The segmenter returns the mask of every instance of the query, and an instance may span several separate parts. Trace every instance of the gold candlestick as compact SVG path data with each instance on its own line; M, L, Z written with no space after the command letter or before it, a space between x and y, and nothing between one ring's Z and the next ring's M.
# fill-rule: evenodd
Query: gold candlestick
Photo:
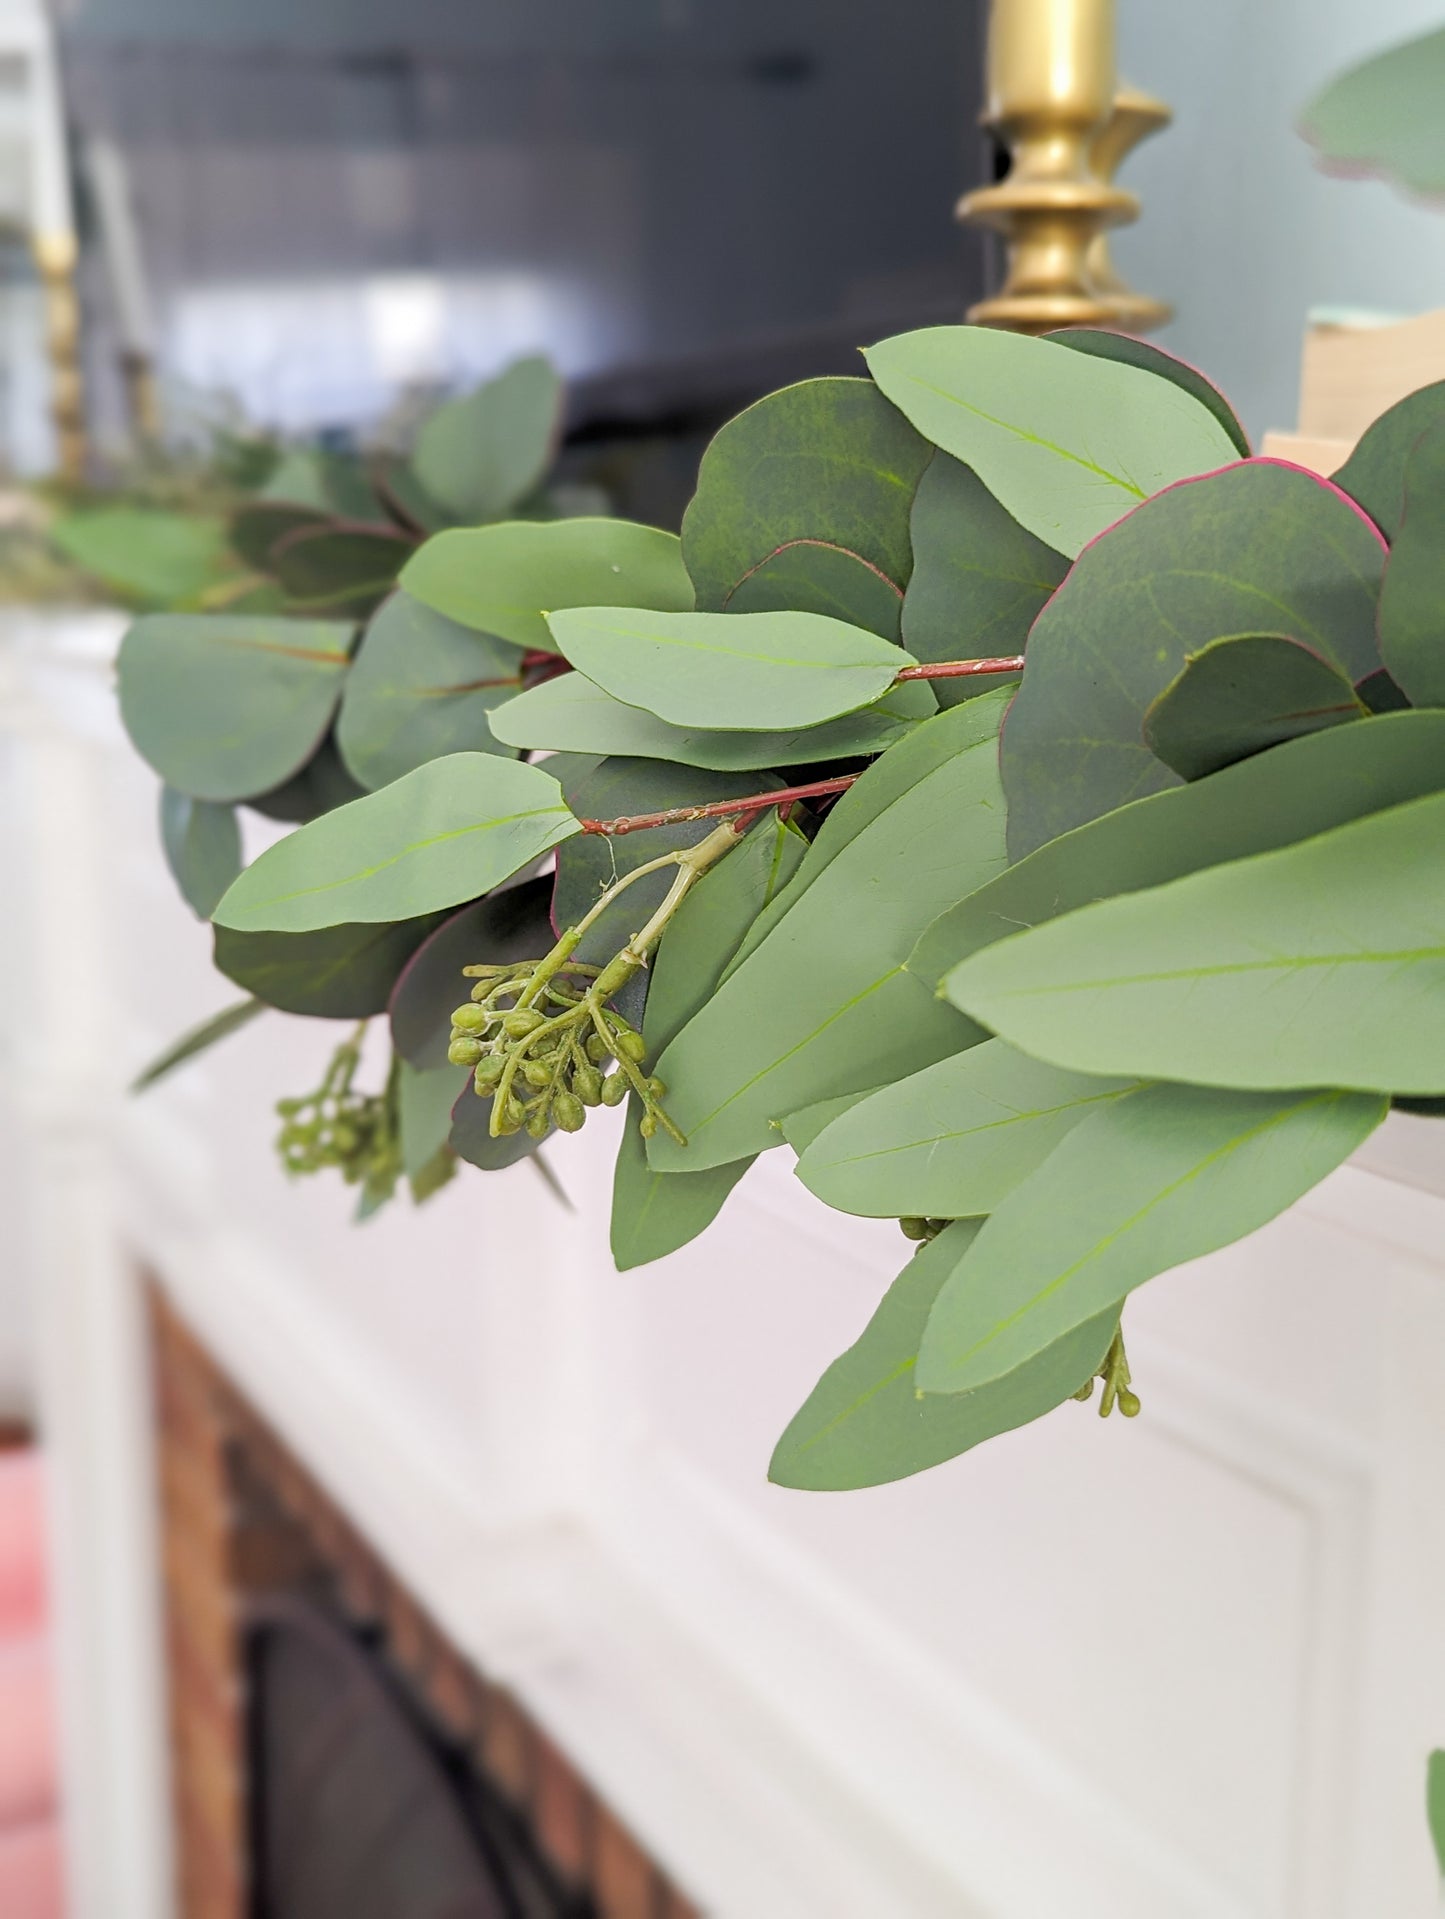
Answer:
M1174 113L1164 102L1125 84L1117 91L1111 119L1095 142L1090 159L1095 175L1104 185L1111 185L1125 159L1145 140L1169 126ZM1112 302L1117 312L1115 324L1130 332L1144 332L1164 324L1172 317L1172 309L1164 303L1134 291L1118 273L1112 260L1108 233L1100 233L1093 242L1087 260L1088 275L1100 296Z
M983 121L1012 151L1012 165L1006 180L966 196L959 206L960 217L999 231L1007 242L1008 272L1001 293L971 309L969 320L1035 334L1068 325L1126 325L1120 301L1095 283L1090 264L1091 250L1106 231L1138 217L1138 199L1099 176L1095 157L1101 146L1107 158L1116 145L1115 0L994 0L989 29L987 105ZM1139 296L1132 294L1129 324L1141 325Z
M67 482L78 485L84 482L87 461L83 380L80 357L80 310L75 278L77 247L72 232L38 233L33 240L33 253L45 294L47 345L52 381L52 410L57 442L57 460L60 474Z

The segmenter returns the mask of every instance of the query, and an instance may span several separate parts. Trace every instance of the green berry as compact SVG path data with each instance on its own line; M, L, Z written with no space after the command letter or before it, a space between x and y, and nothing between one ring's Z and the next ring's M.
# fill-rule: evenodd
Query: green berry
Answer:
M598 1034L594 1033L587 1039L585 1049L588 1059L595 1065L600 1066L613 1056L607 1044Z
M476 1066L484 1056L484 1047L478 1039L467 1037L459 1037L452 1040L449 1046L447 1058L451 1064Z
M603 1078L595 1066L583 1065L576 1068L572 1077L572 1090L585 1106L594 1107L600 1104L603 1096Z
M544 1088L550 1084L553 1077L553 1069L544 1061L537 1059L529 1059L523 1064L522 1074L528 1084L535 1089Z
M478 1091L487 1091L494 1087L501 1078L505 1064L503 1057L496 1053L488 1053L483 1055L476 1065L475 1080Z
M564 1092L558 1094L554 1102L554 1117L559 1128L564 1132L573 1133L579 1131L585 1123L586 1111L581 1101L573 1094Z
M474 1033L482 1031L489 1023L489 1017L484 1008L472 1002L468 1002L455 1009L451 1015L453 1028L462 1033Z
M601 1089L601 1101L604 1106L614 1107L622 1102L628 1093L629 1083L624 1073L615 1072L606 1078Z
M907 1217L899 1220L900 1228L905 1237L913 1241L922 1242L930 1237L927 1220L919 1217Z
M550 1122L545 1107L539 1106L528 1117L526 1129L531 1138L539 1140L545 1138L549 1130Z
M645 1041L640 1034L630 1029L619 1029L616 1036L618 1057L623 1057L635 1063L641 1062L645 1056L647 1049Z
M665 1083L660 1078L654 1077L646 1081L648 1093L654 1101L659 1101L666 1096L668 1089Z
M512 1038L523 1038L535 1031L545 1023L542 1015L531 1008L515 1010L504 1015L502 1021L503 1031Z
M649 1140L655 1135L657 1128L656 1116L650 1111L645 1111L639 1124L639 1129L641 1136L644 1140Z

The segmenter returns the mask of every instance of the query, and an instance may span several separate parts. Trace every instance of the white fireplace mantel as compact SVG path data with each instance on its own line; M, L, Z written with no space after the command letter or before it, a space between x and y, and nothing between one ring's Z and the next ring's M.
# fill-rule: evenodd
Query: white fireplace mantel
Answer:
M154 782L121 739L107 680L117 621L0 620L0 859L11 934L0 957L0 1191L13 1255L0 1294L29 1293L38 1393L55 1475L71 1862L77 1919L166 1919L168 1862L139 1265L148 1265L216 1357L465 1652L511 1687L694 1899L720 1919L1092 1919L1422 1919L1437 1908L1422 1807L1425 1752L1445 1739L1445 1513L1445 1158L1433 1123L1392 1119L1367 1153L1254 1239L1151 1285L1130 1305L1130 1352L1146 1411L1129 1426L1078 1406L903 1486L854 1495L787 1494L764 1480L770 1444L826 1363L856 1334L906 1250L893 1229L834 1216L797 1188L782 1150L754 1169L712 1235L662 1265L619 1277L604 1253L609 1142L597 1125L552 1155L577 1210L559 1209L528 1170L460 1181L420 1215L398 1208L357 1230L338 1191L285 1184L270 1158L268 1101L309 1085L330 1037L309 1023L269 1016L140 1102L121 1097L127 1072L229 992L209 971L206 936L175 901L153 840Z

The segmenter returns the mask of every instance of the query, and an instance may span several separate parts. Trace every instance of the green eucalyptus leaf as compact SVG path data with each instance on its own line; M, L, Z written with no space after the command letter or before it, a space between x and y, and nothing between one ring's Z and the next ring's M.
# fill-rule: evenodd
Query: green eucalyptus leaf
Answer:
M317 614L368 614L391 589L403 565L416 549L416 540L391 528L324 523L317 526L302 525L282 537L271 549L268 572L282 585L293 608Z
M312 822L267 851L236 880L216 911L216 922L242 930L305 931L352 922L410 919L481 895L580 829L555 780L540 768L479 753L458 753L433 761L379 791Z
M492 709L520 692L522 680L515 648L444 618L400 591L387 600L368 625L348 676L336 731L339 750L350 771L366 787L378 789L433 759L465 749L511 755L493 736L487 720Z
M693 887L667 929L654 962L643 1031L653 1061L715 990L724 966L752 921L796 870L807 844L775 811L753 826L734 849ZM656 1172L650 1168L639 1128L638 1103L633 1095L616 1165L611 1218L611 1247L618 1270L627 1270L674 1252L706 1230L752 1161L752 1155L698 1172Z
M206 920L240 870L242 863L240 833L233 806L197 800L164 785L160 800L160 828L165 858L184 900L198 917Z
M1252 451L1247 434L1224 395L1197 369L1157 346L1136 337L1103 329L1077 327L1058 329L1046 335L1050 343L1143 370L1171 382L1208 410L1225 432L1240 458L1250 458Z
M1141 1088L1102 1108L1070 1133L1032 1175L1008 1194L943 1282L924 1334L917 1369L919 1387L929 1394L970 1393L1002 1379L1087 1322L1112 1311L1132 1289L1163 1272L1236 1241L1278 1216L1348 1158L1386 1116L1386 1100L1332 1090L1267 1094L1161 1085Z
M1012 516L1041 541L1071 557L1143 500L1178 481L1225 466L1239 457L1231 437L1209 409L1180 388L1138 368L1068 350L1049 341L982 327L933 327L894 337L864 353L870 372L881 389L925 437L970 467Z
M425 939L438 928L438 915L392 924L337 925L305 933L241 932L218 924L214 932L214 963L219 971L265 1004L293 1014L356 1020L383 1012L401 970Z
M287 452L262 489L260 499L313 509L330 517L338 516L357 521L380 521L380 506L361 462L352 455L327 452L317 447L300 447Z
M797 539L783 545L756 566L729 595L725 611L736 614L789 610L799 610L833 617L894 642L899 641L903 594L887 575L847 549L825 541Z
M514 1134L494 1138L490 1133L491 1099L476 1096L465 1079L453 1110L448 1144L460 1159L486 1172L501 1171L535 1155L542 1143L532 1138L525 1128ZM543 1175L549 1185L554 1184L549 1170Z
M1417 195L1436 195L1445 190L1445 143L1440 126L1439 103L1445 88L1445 27L1388 48L1334 78L1305 108L1300 129L1330 170L1383 177Z
M457 525L457 517L428 494L405 459L397 454L383 452L372 457L370 477L390 521L406 532L424 535L439 532Z
M1445 1750L1437 1749L1430 1754L1427 1767L1426 1808L1430 1834L1440 1872L1445 1877Z
M403 1060L398 1062L397 1100L400 1138L404 1172L411 1182L424 1182L437 1157L448 1148L455 1106L469 1086L470 1070L449 1065L421 1072Z
M57 519L49 526L50 539L79 567L131 604L168 608L193 602L221 576L227 543L224 525L212 518L136 506L112 505L72 512Z
M145 1091L200 1054L245 1026L267 1008L258 1000L249 998L224 1009L188 1031L147 1065L131 1083L129 1090L133 1095Z
M899 684L871 705L818 726L785 732L716 731L676 727L612 696L575 671L555 677L511 700L490 721L495 737L528 751L549 749L662 760L726 772L805 764L880 753L904 738L939 709L929 683L918 681Z
M1181 671L1144 712L1143 740L1156 757L1185 780L1195 780L1280 743L1366 716L1369 710L1347 677L1310 647L1281 635L1237 635L1213 641L1188 656Z
M939 450L919 483L912 511L913 571L903 605L902 639L911 654L921 662L1017 656L1023 652L1032 624L1063 579L1069 562L1013 520L971 470ZM977 679L940 680L932 684L940 705L958 704L1004 682L991 676Z
M868 771L867 779L857 781L831 804L824 822L809 847L795 876L756 918L722 977L725 981L757 947L829 865L857 839L891 805L906 798L914 786L950 761L959 742L973 742L974 726L963 723L942 727L931 723L913 728L908 737L884 753ZM997 725L1007 703L1002 693L991 696L984 725Z
M1385 569L1379 609L1380 655L1392 680L1415 706L1445 706L1445 551L1445 422L1426 431L1410 453L1405 472L1403 513Z
M1316 477L1272 461L1249 461L1154 497L1087 550L1039 617L1029 638L1028 662L1002 741L1003 778L1009 805L1009 850L1016 860L1058 834L1136 798L1166 788L1177 779L1151 752L1143 739L1144 713L1194 653L1218 637L1271 631L1289 633L1357 682L1379 667L1373 622L1385 552L1379 536L1353 505Z
M920 1343L938 1294L979 1232L981 1221L958 1220L913 1256L891 1287L859 1340L829 1367L778 1443L768 1471L772 1483L808 1491L846 1491L893 1482L943 1463L989 1439L1033 1421L1073 1396L1101 1366L1117 1327L1117 1309L1083 1325L1005 1377L975 1392L946 1397L920 1395L915 1374Z
M684 611L693 605L693 587L683 565L680 542L675 534L621 520L581 518L549 522L515 521L477 529L455 529L438 534L415 553L402 572L400 583L412 596L448 618L521 647L550 651L554 648L545 615L558 608L609 605Z
M1192 872L1289 845L1376 811L1445 788L1445 713L1405 712L1299 739L1198 781L1131 804L1053 840L938 918L908 960L909 970L931 989L961 960L994 942L1098 901L1156 886Z
M814 1195L841 1211L864 1216L958 1218L988 1214L1047 1157L1073 1127L1138 1082L1081 1075L1045 1065L994 1039L883 1087L851 1107L823 1131L804 1152L796 1169L798 1178Z
M139 619L126 634L118 656L121 714L134 745L169 785L196 798L223 801L244 799L280 785L304 766L327 731L342 688L353 632L350 624L253 617L156 614Z
M683 522L683 551L702 611L760 610L756 583L770 574L772 591L788 579L801 597L768 601L841 616L890 638L897 638L897 604L911 571L908 511L931 450L869 380L826 377L803 382L764 397L720 430L702 459L695 495Z
M912 658L875 635L818 614L790 611L751 614L669 613L596 607L552 613L548 623L557 647L576 669L616 698L652 713L674 727L724 730L800 729L817 725L880 700Z
M1332 483L1361 507L1389 542L1396 538L1403 514L1406 468L1413 450L1425 434L1445 422L1445 380L1417 390L1385 412L1366 430L1346 463L1334 474Z
M560 421L563 392L560 376L545 357L521 358L471 394L438 407L420 427L412 455L412 469L424 491L462 522L497 520L539 484L551 460Z
M246 804L264 817L293 824L303 824L365 795L367 789L355 780L342 762L335 743L334 731L328 731L313 755L297 773L278 787L248 797Z
M971 1042L972 1029L958 1022L905 971L903 963L918 936L943 907L990 878L1003 864L1003 810L998 782L996 738L1006 696L994 693L939 715L862 775L849 793L852 837L815 860L820 838L774 906L794 900L665 1051L656 1070L669 1087L668 1111L689 1142L680 1148L661 1129L649 1144L649 1160L660 1171L699 1170L778 1143L777 1122L808 1104L910 1072Z
M779 1125L785 1139L799 1156L803 1155L818 1137L839 1118L879 1089L873 1088L836 1096L811 1104L782 1119Z
M248 502L233 514L228 531L232 551L248 566L261 574L271 574L273 549L284 540L301 531L315 531L332 523L328 514L316 508L294 505L287 502L262 499Z
M1445 1093L1445 894L1437 884L1445 795L1436 793L1283 848L1083 908L977 952L947 976L950 1000L1030 1054L1085 1072L1118 1073L1258 1089L1323 1085L1402 1093Z
M473 983L461 970L470 964L497 964L544 957L555 939L550 916L554 879L546 875L501 888L447 918L413 953L396 981L389 1004L393 1045L400 1056L420 1072L440 1069L446 1062L452 1027L451 1012L469 997Z

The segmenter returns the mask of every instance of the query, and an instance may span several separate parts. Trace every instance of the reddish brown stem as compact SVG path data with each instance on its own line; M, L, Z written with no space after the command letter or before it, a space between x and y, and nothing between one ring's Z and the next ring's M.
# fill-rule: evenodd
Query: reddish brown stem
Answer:
M582 833L610 837L616 837L644 829L732 815L750 815L766 809L796 801L840 793L852 785L860 775L852 774L793 787L695 807L685 807L604 821L587 819L581 822Z
M906 669L898 674L895 683L910 681L941 679L1021 672L1024 666L1023 655L924 664Z

